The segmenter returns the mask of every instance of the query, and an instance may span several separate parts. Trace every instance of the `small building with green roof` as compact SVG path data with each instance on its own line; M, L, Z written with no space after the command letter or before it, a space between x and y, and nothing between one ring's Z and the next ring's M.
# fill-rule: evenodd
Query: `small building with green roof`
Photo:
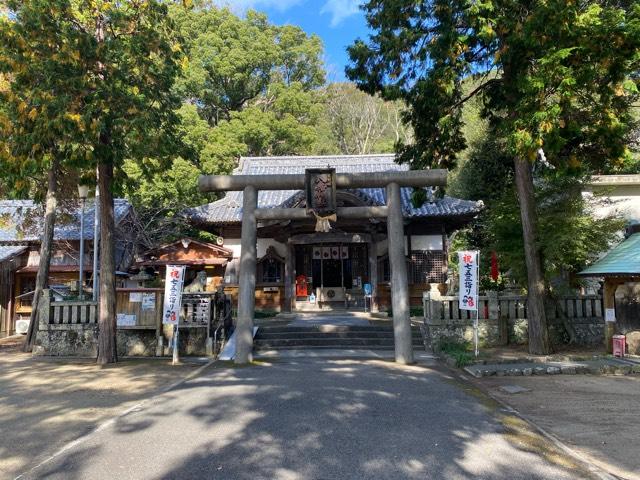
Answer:
M609 352L612 346L611 339L614 334L619 333L628 334L640 330L640 225L634 225L629 236L600 259L578 274L585 277L600 277L604 279L603 300L606 313L605 342Z

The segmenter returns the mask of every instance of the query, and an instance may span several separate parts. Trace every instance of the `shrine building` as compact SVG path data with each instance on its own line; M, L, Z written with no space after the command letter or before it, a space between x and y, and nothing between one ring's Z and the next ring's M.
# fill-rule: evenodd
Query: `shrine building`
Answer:
M325 309L364 310L365 294L371 291L365 306L374 311L388 309L391 305L389 253L388 249L387 222L377 211L387 205L387 191L383 188L345 188L334 191L335 207L340 210L337 216L329 213L324 220L310 213L306 216L285 219L275 213L288 209L308 212L306 189L279 189L269 190L265 187L257 192L257 208L274 212L273 219L264 214L256 220L257 240L255 287L255 310L291 312ZM400 193L404 230L404 255L406 261L410 303L417 306L421 304L422 292L434 288L446 289L447 273L447 239L480 212L483 203L438 196L437 187L426 187L427 201L417 209L411 202L412 187L401 187ZM320 169L334 170L336 174L382 174L408 171L408 166L395 163L393 154L366 155L259 157L242 158L239 166L232 175L278 178ZM228 191L222 199L187 211L190 223L220 236L219 242L234 254L224 267L222 283L237 303L241 249L241 225L243 217L243 191ZM350 207L369 207L370 215L349 215ZM318 224L324 221L331 227L318 230Z

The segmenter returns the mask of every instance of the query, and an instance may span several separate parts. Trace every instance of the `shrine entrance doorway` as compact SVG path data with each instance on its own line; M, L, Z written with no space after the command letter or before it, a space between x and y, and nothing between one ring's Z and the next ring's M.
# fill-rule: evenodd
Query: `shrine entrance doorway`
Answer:
M300 310L329 309L343 309L364 310L364 284L372 282L370 273L368 245L361 243L314 243L294 246L296 286L301 288L296 288L296 296L295 309Z

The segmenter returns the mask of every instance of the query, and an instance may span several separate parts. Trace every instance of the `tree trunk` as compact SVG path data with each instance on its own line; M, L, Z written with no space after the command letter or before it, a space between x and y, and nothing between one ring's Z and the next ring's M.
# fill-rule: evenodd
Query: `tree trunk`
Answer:
M44 228L42 240L40 248L40 257L30 318L30 322L28 332L23 347L23 351L27 352L31 352L35 344L37 335L39 320L38 316L39 308L38 308L43 289L47 286L48 282L56 216L57 202L57 193L58 159L54 158L48 172L48 182L46 195Z
M98 339L98 349L97 364L117 363L116 330L116 295L115 290L116 282L114 240L114 233L115 227L113 195L111 189L113 174L113 164L109 163L100 163L98 169L98 182L100 194L100 261L99 284L100 291L99 298Z
M525 258L527 270L528 288L528 321L529 353L534 354L546 355L552 351L549 335L545 307L545 285L542 270L541 256L537 243L537 215L535 203L533 179L530 164L526 159L515 158L515 176L521 214Z

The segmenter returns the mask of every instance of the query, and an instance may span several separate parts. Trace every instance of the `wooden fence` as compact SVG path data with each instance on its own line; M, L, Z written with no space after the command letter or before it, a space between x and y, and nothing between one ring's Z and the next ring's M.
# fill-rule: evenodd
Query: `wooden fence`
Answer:
M116 293L116 311L119 327L153 327L160 328L162 324L162 311L164 299L164 289L118 289ZM42 315L40 315L42 326L88 325L97 323L98 306L96 301L52 301L49 290L44 290L40 306ZM192 293L183 295L181 325L188 326L206 326L212 318L213 313L213 293Z

